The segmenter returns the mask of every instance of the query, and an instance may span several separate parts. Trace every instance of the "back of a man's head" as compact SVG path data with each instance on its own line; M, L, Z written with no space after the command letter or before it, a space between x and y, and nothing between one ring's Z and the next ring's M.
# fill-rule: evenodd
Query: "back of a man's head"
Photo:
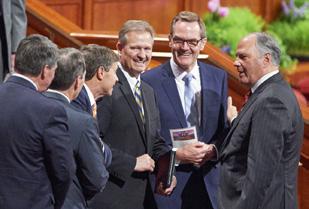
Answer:
M51 68L55 66L58 58L58 47L51 41L46 37L38 34L34 34L27 37L22 40L19 45L16 52L15 63L15 71L21 74L35 77L39 75L44 67L47 65Z
M85 71L85 64L84 59L82 54L79 50L72 48L64 48L59 50L59 58L57 62L57 66L58 66L53 80L49 88L62 91L69 89L72 85L78 76L83 76L83 75Z
M90 45L85 45L81 47L81 51L85 60L86 68L86 73L85 80L88 81L92 79L96 73L99 67L103 67L105 71L108 71L115 62L119 61L119 58L117 54L112 50L106 47L97 45L95 44L88 44Z

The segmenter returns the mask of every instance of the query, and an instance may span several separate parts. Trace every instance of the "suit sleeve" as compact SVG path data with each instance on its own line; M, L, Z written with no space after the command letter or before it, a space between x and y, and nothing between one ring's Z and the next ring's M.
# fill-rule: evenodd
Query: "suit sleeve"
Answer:
M122 181L126 181L126 179L130 177L134 170L136 163L136 158L133 156L116 148L111 145L109 145L110 148L112 152L112 162L110 166L108 168L109 173L110 171L110 175L122 180ZM107 97L107 96L98 102L97 111L98 109L98 120L100 132L102 138L105 143L107 143L106 134L110 126L110 125L112 118L112 97Z
M153 151L153 155L152 158L156 161L158 160L161 155L163 155L171 150L172 147L169 147L166 143L164 139L161 135L161 130L160 115L158 105L156 99L156 104L154 114L156 118L156 120L154 121L156 124L154 141Z
M72 166L73 164L73 153L72 146L68 130L67 120L67 116L63 107L58 106L50 110L49 121L43 132L43 141L45 150L44 155L45 153L46 164L47 170L51 183L55 200L55 209L61 208L70 185L74 171Z
M256 109L253 111L249 145L247 164L247 173L241 181L243 183L241 197L234 208L240 209L255 208L259 208L261 203L265 197L267 190L270 185L273 178L275 178L274 174L280 162L284 146L284 136L287 132L287 123L291 120L288 115L288 110L281 101L275 98L266 98L256 105Z
M25 8L25 0L12 0L12 10L11 17L12 21L11 40L11 50L12 52L16 52L19 42L24 38L26 34L27 20Z
M83 132L79 141L78 150L77 163L80 167L77 171L77 175L82 187L84 195L87 200L91 199L95 194L103 190L107 182L109 176L105 166L105 162L103 150L103 145L98 134L97 129L96 123L93 118L88 118L86 126L85 131Z

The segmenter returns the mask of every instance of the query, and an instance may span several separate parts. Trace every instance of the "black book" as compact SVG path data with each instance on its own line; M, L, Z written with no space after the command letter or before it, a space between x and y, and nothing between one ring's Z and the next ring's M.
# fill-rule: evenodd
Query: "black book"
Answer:
M176 153L176 149L172 149L171 151L161 156L160 157L158 161L157 171L156 178L156 186L158 186L161 182L163 185L163 189L169 188L171 186L175 170Z

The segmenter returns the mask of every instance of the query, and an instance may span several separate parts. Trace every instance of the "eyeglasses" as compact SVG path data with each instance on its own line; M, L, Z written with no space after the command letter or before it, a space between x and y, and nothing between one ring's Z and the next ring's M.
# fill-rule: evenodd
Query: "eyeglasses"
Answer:
M173 44L177 46L184 46L184 45L186 42L188 46L194 48L192 47L196 47L199 44L202 39L203 41L203 38L202 38L198 40L193 40L195 39L189 40L185 40L177 37L173 37L172 40Z

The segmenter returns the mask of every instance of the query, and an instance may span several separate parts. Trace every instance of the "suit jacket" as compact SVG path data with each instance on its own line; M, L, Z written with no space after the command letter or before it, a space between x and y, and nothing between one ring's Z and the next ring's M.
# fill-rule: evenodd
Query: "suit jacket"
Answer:
M87 92L85 87L83 86L77 98L72 101L71 104L72 105L77 108L86 112L91 115L92 115L92 108L90 100ZM104 158L106 167L107 167L111 164L112 158L112 153L110 148L107 144L103 142L104 148Z
M108 179L108 173L105 167L104 155L102 149L103 145L100 139L97 124L92 116L72 106L63 95L52 92L45 92L44 94L48 97L59 102L66 110L68 117L69 132L71 137L73 148L75 162L76 172L72 182L63 206L62 209L83 209L87 208L86 200L90 200L94 195L102 191Z
M299 158L303 135L303 125L302 116L296 99L288 84L283 80L282 76L278 73L267 80L255 91L237 117L233 122L231 129L226 138L222 146L220 159L222 164L219 193L219 209L225 209L297 209L297 174Z
M8 51L0 58L0 68L2 68L1 62L6 63L8 68L11 66L11 53L16 52L19 42L24 38L26 34L27 20L25 9L25 0L11 0L9 1L2 1L2 10L0 13L2 13L2 18L0 14L0 16L4 24L4 33L0 33L5 38L4 42L0 43L0 48L3 47ZM5 69L0 71L0 81L4 80L5 74L9 72L9 69Z
M201 102L202 108L201 119L200 136L199 140L208 143L215 143L221 133L226 125L226 117L225 117L227 97L227 76L225 72L213 66L198 61L200 73L202 91L201 92ZM142 80L149 84L154 90L158 103L162 128L161 133L163 137L170 146L172 146L169 129L186 128L187 125L183 109L173 73L169 61L161 65L142 74ZM208 162L199 169L188 164L176 167L177 187L170 197L155 196L158 204L158 208L167 208L180 209L188 201L194 201L195 196L183 194L194 194L196 186L189 183L189 179L194 177L196 172L202 172L210 200L214 208L216 208L217 196L216 198L218 183L218 169L213 162Z
M98 118L99 126L103 139L111 146L113 157L111 166L108 169L110 173L110 177L105 190L99 195L94 198L94 202L91 205L93 209L126 209L130 208L139 209L144 208L143 203L148 181L149 172L134 172L134 168L136 163L136 157L140 156L146 153L156 159L161 155L168 151L167 147L159 134L160 125L159 122L159 113L156 104L154 94L151 88L143 82L141 84L141 89L145 115L145 123L144 125L138 111L138 107L128 82L121 70L118 69L117 74L119 81L114 87L112 96L105 96L98 103Z
M30 209L40 209L44 208L49 209L60 208L62 205L69 187L74 171L72 167L73 161L73 153L70 142L70 138L68 133L67 118L64 108L57 103L49 100L40 93L36 91L35 87L28 81L22 78L15 76L11 76L6 82L0 86L0 174L0 208L13 209L21 208Z

